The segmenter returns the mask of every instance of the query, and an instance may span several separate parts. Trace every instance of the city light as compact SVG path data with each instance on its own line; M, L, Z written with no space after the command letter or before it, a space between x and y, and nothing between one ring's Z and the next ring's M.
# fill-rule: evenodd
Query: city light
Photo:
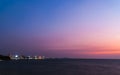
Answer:
M18 55L15 55L16 58L18 58Z

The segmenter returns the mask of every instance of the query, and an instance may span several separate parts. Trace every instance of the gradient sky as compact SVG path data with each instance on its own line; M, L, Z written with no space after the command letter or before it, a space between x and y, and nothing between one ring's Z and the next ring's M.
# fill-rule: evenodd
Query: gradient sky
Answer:
M0 54L19 53L19 54L32 55L44 55L48 57L63 57L84 58L120 58L120 0L0 0Z

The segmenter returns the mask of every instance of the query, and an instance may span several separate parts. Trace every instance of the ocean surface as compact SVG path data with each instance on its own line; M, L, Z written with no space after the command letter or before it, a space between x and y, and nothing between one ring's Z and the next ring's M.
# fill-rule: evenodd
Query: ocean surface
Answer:
M51 59L47 60L20 60L4 61L0 61L0 75L120 75L120 60L110 59Z

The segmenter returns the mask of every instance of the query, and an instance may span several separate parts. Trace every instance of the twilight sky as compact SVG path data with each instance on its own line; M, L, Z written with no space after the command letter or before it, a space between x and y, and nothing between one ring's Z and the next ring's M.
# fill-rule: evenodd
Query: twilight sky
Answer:
M92 58L120 58L120 0L0 0L0 54L4 54L15 53L29 55L44 55L48 57L61 57Z

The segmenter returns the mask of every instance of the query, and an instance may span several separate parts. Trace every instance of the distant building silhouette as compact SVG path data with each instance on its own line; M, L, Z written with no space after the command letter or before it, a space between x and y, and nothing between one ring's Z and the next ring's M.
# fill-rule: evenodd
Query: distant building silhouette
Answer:
M7 56L0 55L0 60L10 60L10 58L11 57Z

